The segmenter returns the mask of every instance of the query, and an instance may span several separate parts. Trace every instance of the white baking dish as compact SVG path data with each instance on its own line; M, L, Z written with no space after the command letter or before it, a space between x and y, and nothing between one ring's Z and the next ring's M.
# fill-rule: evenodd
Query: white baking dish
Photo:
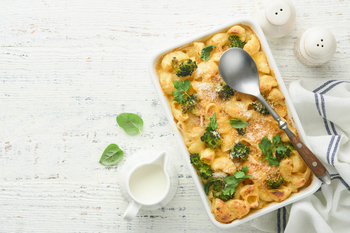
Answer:
M149 72L161 102L166 112L167 117L171 126L172 127L181 150L183 158L188 166L195 183L204 206L209 218L215 226L225 229L234 227L238 225L263 215L277 209L292 203L308 196L317 191L321 184L321 182L317 177L313 176L313 181L309 186L298 193L293 194L286 200L280 203L273 203L266 207L260 210L253 210L246 216L241 219L237 219L228 224L221 223L216 220L211 212L210 202L203 189L203 185L200 180L195 170L190 163L189 153L183 141L182 135L176 126L171 110L171 108L163 93L157 76L155 67L160 58L167 53L175 49L186 45L194 41L202 41L203 39L207 39L214 34L222 31L235 24L241 24L249 26L256 34L260 40L262 49L266 54L271 69L275 72L275 76L278 82L280 89L284 95L286 103L288 107L289 114L294 121L294 125L297 129L301 139L309 148L310 146L290 98L282 78L273 57L263 32L259 25L253 20L249 18L238 18L226 24L213 29L207 32L186 40L180 43L171 46L156 53L152 58L149 64Z

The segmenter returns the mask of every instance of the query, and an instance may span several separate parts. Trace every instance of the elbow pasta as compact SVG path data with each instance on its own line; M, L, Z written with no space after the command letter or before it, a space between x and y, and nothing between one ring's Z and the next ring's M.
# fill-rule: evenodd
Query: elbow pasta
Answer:
M232 175L244 166L248 167L247 175L253 178L245 179L239 183L230 199L225 201L214 196L212 187L209 188L208 198L211 202L212 212L216 220L222 223L229 223L246 215L253 209L261 209L274 202L280 202L286 199L293 193L299 192L303 188L310 184L313 175L296 150L292 150L288 157L280 160L279 166L269 166L268 161L262 161L263 156L258 144L266 136L270 139L276 135L280 135L282 143L291 142L284 131L279 128L277 123L270 114L264 115L253 109L252 104L257 98L235 91L233 95L226 99L220 98L218 91L223 82L218 70L218 64L220 57L225 50L229 49L228 45L230 36L238 36L241 41L245 43L243 48L251 55L256 63L259 72L260 90L266 99L286 123L294 134L298 135L289 118L284 95L280 90L274 72L270 68L267 58L261 47L259 39L251 29L244 25L234 25L224 32L217 33L207 40L194 42L185 47L178 48L164 56L156 66L159 82L164 94L167 98L171 107L175 122L183 137L186 146L191 154L198 153L201 161L209 165L214 174ZM197 102L197 109L195 113L191 112L183 113L180 104L173 100L174 82L187 79L192 83L188 91L189 95L196 94ZM215 112L218 125L217 130L222 139L221 145L215 149L207 146L201 139L206 126ZM178 77L172 65L173 57L180 61L190 59L196 62L197 67L192 74L185 77ZM230 158L230 150L239 142L251 148L247 159L243 161L238 158ZM234 118L249 122L244 135L239 134L236 129L232 127L229 121ZM273 189L267 183L267 178L277 174L283 178L283 183L277 188ZM210 45L215 45L207 61L203 61L200 56L203 48ZM205 183L209 180L200 179Z

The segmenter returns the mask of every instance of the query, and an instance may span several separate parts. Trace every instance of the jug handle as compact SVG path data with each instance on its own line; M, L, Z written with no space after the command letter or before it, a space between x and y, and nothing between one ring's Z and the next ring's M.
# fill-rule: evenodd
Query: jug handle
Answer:
M123 219L129 222L131 222L134 218L138 212L142 205L138 203L133 200L129 203L129 204L123 216Z

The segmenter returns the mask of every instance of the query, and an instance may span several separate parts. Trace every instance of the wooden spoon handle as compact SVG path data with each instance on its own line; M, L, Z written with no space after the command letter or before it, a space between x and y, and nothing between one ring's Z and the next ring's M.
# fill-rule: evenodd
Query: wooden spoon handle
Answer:
M276 113L270 105L269 105L261 94L257 94L259 95L255 95L265 106L273 117L278 123L279 124L279 128L284 130L290 139L292 143L303 159L312 172L323 182L327 184L331 184L331 178L327 170L324 166L318 159L305 144L301 142L301 140L294 135L292 131L290 131L287 125L287 122L281 120L280 116Z
M294 134L289 137L291 141L295 148L303 159L312 172L319 178L326 174L327 170L319 160L304 143L303 144L299 138L297 138Z

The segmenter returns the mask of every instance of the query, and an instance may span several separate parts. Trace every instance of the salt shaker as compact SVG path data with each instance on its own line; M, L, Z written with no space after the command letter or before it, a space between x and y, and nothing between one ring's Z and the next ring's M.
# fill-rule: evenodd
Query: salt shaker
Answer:
M294 51L296 56L300 62L307 66L318 66L330 60L333 56L336 50L337 45L336 44L336 40L334 36L331 31L325 28L319 27L312 27L301 34L297 39L294 46Z
M288 0L267 0L263 1L259 1L255 4L253 12L253 19L257 21L261 27L266 37L271 38L280 38L286 35L291 31L294 26L296 19L296 14L295 9L292 3Z

